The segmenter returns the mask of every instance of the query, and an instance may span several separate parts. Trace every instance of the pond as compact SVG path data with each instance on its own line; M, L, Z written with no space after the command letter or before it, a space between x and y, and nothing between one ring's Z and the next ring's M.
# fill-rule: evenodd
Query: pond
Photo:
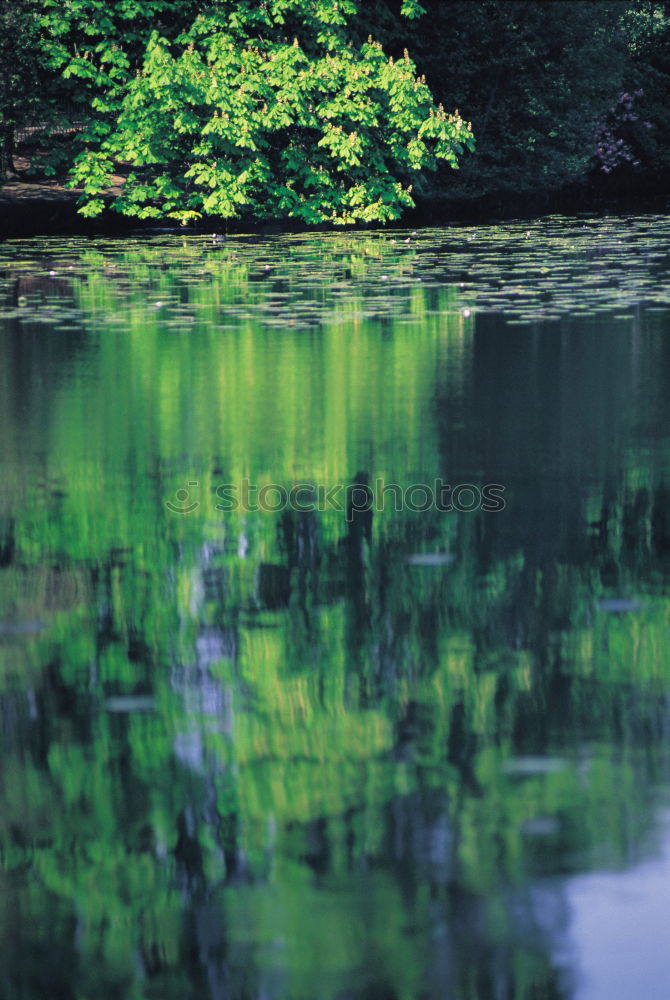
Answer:
M0 884L1 996L13 1000L224 1000L624 1000L665 995L670 972L665 942L670 906L670 220L663 216L583 217L446 229L228 237L154 231L129 238L43 238L0 243Z

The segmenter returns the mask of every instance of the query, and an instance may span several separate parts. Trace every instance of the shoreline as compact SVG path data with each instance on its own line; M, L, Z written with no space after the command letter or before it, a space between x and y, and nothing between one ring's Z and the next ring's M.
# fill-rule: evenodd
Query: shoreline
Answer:
M96 218L85 218L76 211L80 190L66 188L58 181L27 182L15 178L0 186L0 240L26 238L37 236L120 235L163 228L177 232L211 232L222 228L229 233L244 232L264 234L285 232L331 230L332 226L308 226L288 220L269 220L265 222L253 219L226 220L209 217L183 228L169 220L144 220L123 216L107 208ZM569 215L665 214L670 211L670 199L666 193L657 190L643 197L628 191L604 191L581 187L536 196L520 193L488 195L478 200L450 200L446 198L421 202L400 219L382 228L394 229L411 227L492 224L513 219L532 219L554 214ZM112 190L104 197L109 203L117 193ZM375 225L351 227L355 229L381 228Z
M81 190L67 188L58 181L26 182L20 179L13 179L0 185L0 239L23 238L44 235L93 235L103 232L124 232L131 228L137 228L137 220L124 217L107 209L98 218L86 219L77 212L77 205ZM110 201L113 193L107 197Z

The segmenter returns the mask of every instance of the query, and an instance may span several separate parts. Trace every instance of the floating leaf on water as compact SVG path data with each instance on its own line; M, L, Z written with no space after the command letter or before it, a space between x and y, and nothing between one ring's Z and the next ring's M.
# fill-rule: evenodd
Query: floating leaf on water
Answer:
M543 756L520 756L506 759L502 765L502 771L506 774L512 776L540 776L561 772L569 767L569 762L563 758Z
M0 621L0 635L18 636L25 635L33 635L39 633L46 627L44 623L36 620L29 620L20 622Z
M599 609L607 613L611 613L620 614L641 611L644 605L639 599L619 597L617 598L609 598L601 599L598 603Z
M352 294L360 296L358 314L379 311L379 318L397 314L402 303L421 289L450 289L454 299L448 312L501 312L524 321L545 320L563 315L609 312L626 318L633 307L665 311L670 301L670 261L667 254L670 220L661 216L614 220L590 219L588 224L561 217L546 217L540 225L512 222L499 225L420 230L420 240L410 249L401 246L413 233L397 230L394 245L384 232L371 233L233 237L213 256L202 234L190 232L141 233L129 239L38 238L0 247L0 265L7 276L0 280L0 289L11 293L13 280L44 275L52 287L57 284L50 272L66 273L76 304L67 314L74 323L88 313L78 293L88 286L112 300L98 303L93 323L97 328L106 314L127 321L130 308L148 310L160 300L160 320L174 318L185 308L192 313L205 308L197 299L199 286L216 283L222 292L220 310L245 303L245 315L255 320L260 312L271 313L280 293L288 311L307 310L303 325L314 326L334 321ZM18 307L39 306L39 323L45 323L44 292L21 296ZM392 288L396 295L370 309L375 284ZM173 278L188 291L187 304L173 292ZM458 286L467 283L468 303L458 302ZM251 276L263 276L251 292ZM625 253L621 253L621 235L625 228ZM9 309L0 318L13 318ZM281 292L273 286L280 277Z
M522 834L526 836L538 836L543 837L557 835L560 831L560 823L558 818L554 816L539 816L532 819L527 820L522 824L521 829Z
M442 566L452 564L456 558L454 554L445 552L433 552L431 553L415 553L407 556L405 561L408 565L417 566Z
M106 698L104 702L105 709L110 712L121 713L126 713L152 711L155 709L155 699L151 696L132 695L128 696L115 696Z

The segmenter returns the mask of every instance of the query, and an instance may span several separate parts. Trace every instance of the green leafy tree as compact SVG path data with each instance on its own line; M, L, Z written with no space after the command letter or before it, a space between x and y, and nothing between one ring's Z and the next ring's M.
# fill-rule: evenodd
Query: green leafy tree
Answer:
M69 0L65 5L59 0L41 0L39 20L44 33L43 46L51 68L68 81L72 100L90 104L91 119L119 111L127 82L141 65L147 40L154 29L171 42L191 24L202 4L194 0L116 0Z
M355 45L350 30L358 8L352 0L274 0L261 4L237 0L222 0L184 25L184 5L157 0L142 11L133 2L103 6L95 0L82 0L70 6L68 24L49 0L50 17L61 25L61 36L52 53L66 77L77 77L95 110L71 176L86 194L82 214L97 215L103 208L102 194L120 169L125 175L122 191L112 206L124 214L147 218L167 216L184 222L205 215L230 218L246 214L263 218L298 218L310 223L394 220L412 203L412 180L442 160L454 168L464 148L473 148L472 130L460 117L435 106L430 90L406 51L400 59L389 58L372 38ZM405 2L403 12L410 18L422 12L417 2ZM91 38L90 49L77 42L78 33ZM153 30L148 30L149 13L153 13ZM125 32L124 17L130 22L130 34Z

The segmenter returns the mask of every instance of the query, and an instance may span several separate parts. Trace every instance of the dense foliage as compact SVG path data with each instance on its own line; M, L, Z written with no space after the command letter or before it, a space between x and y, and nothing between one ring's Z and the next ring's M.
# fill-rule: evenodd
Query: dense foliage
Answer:
M623 166L623 173L630 174L630 164L636 164L663 183L670 168L670 102L668 98L670 91L670 3L653 3L646 0L628 10L626 16L626 30L630 40L632 63L629 92L620 98L619 106L613 109L614 134L617 142L626 147L626 157L616 165Z
M115 210L141 218L167 216L184 221L201 216L295 218L308 222L386 221L397 217L418 198L437 200L525 197L589 182L598 189L663 189L670 166L670 6L653 0L461 0L368 0L269 0L263 3L237 0L6 0L0 15L0 125L3 137L3 171L10 170L15 137L26 126L71 118L67 142L49 138L33 162L39 170L68 177L83 190L82 212L95 216L116 189Z
M311 223L325 221L337 223L393 219L412 203L412 177L442 159L454 167L466 146L472 148L472 133L460 117L434 105L430 91L405 50L402 60L389 59L372 37L355 46L349 28L358 8L354 2L275 0L261 5L232 0L208 6L159 2L147 5L80 0L63 11L54 0L45 0L49 20L58 39L52 56L66 77L78 77L95 113L81 140L84 147L75 161L73 177L88 198L83 213L96 215L104 206L99 196L122 166L125 181L114 208L144 218L166 215L184 221L204 215L234 217L244 212L260 217L297 217ZM81 52L82 33L88 47Z
M409 45L440 99L446 93L472 119L477 139L477 156L463 162L463 169L455 183L442 189L449 195L476 197L491 191L531 192L561 187L588 171L593 152L596 127L622 88L626 72L626 39L619 23L626 5L610 0L553 0L500 3L495 0L457 0L446 5L438 0L427 0L426 25L414 25ZM445 57L445 53L459 53L458 61Z
M17 130L37 114L43 106L42 89L44 82L45 54L41 44L39 25L39 6L36 0L4 0L0 6L0 178L12 171L12 161Z

